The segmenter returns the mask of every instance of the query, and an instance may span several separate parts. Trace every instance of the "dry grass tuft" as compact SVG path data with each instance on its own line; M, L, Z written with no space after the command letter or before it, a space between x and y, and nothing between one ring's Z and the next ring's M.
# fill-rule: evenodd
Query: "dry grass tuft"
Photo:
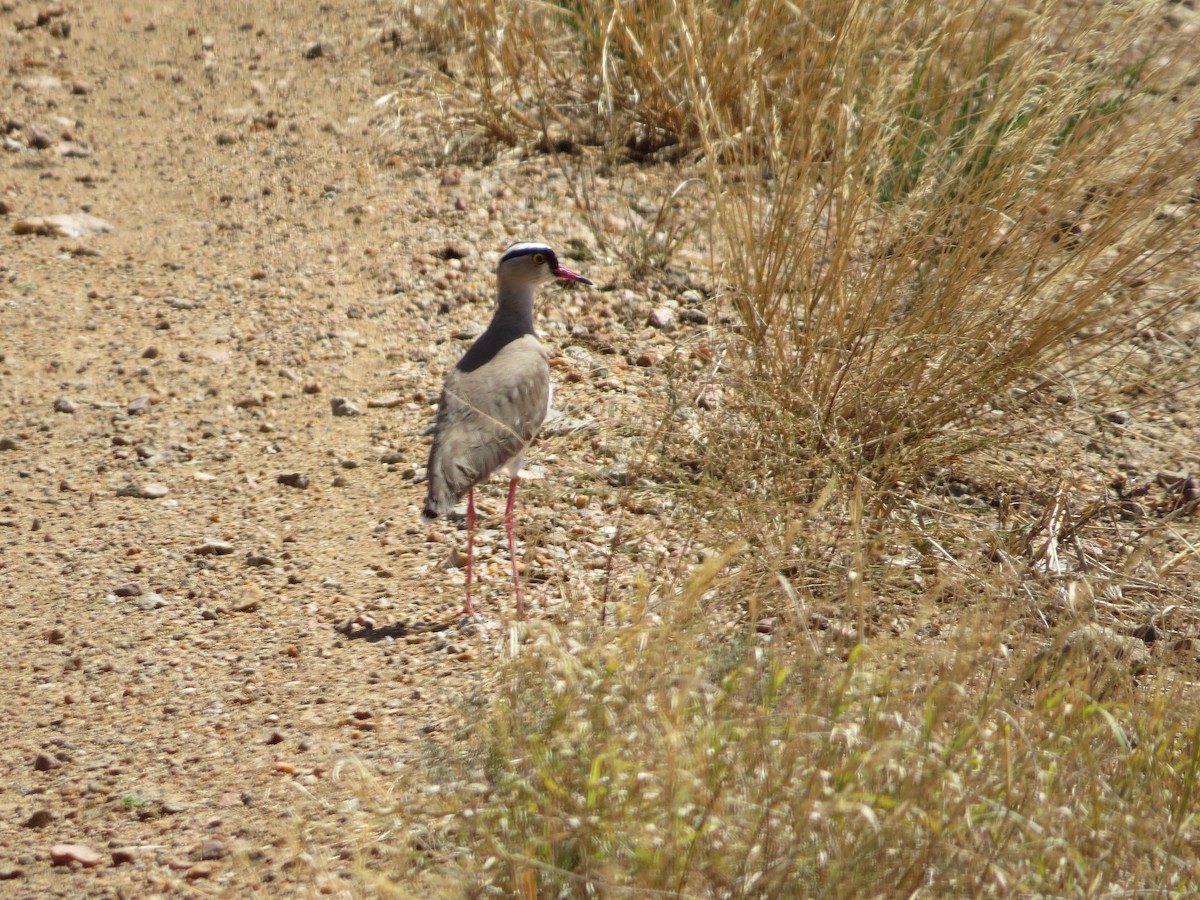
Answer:
M438 860L430 872L461 871L467 895L546 896L667 892L678 896L897 896L924 889L934 895L1104 895L1129 888L1183 893L1200 885L1193 797L1200 764L1200 733L1179 704L1185 687L1165 685L1135 705L1121 660L1096 661L1072 629L1057 630L1043 652L1011 651L1005 610L994 606L969 617L939 649L892 660L861 643L833 656L804 632L715 631L707 621L713 605L726 601L718 574L733 553L710 564L668 605L665 622L647 618L583 647L546 626L509 671L486 727L458 749L451 768L470 782L446 783L437 799L410 793L392 812L388 824ZM1109 695L1100 700L1092 693L1097 678L1109 676Z
M612 605L618 625L583 637L541 626L510 668L485 724L442 764L441 793L402 792L390 821L411 847L412 874L465 872L475 894L525 895L835 896L1183 893L1200 889L1200 833L1194 807L1200 747L1195 690L1138 639L1167 620L1197 626L1187 587L1198 544L1184 525L1200 503L1182 488L1158 510L1101 487L1082 500L1065 456L1040 484L1023 484L1029 470L988 450L1041 427L1074 376L1111 377L1133 337L1196 301L1198 73L1182 34L1165 24L1160 5L917 0L893 5L773 0L541 4L453 1L437 14L411 17L451 61L443 68L489 137L562 150L577 142L602 144L610 157L682 159L708 190L687 195L693 221L711 223L716 387L724 401L699 432L654 434L652 468L688 499L695 546L732 546L690 573L636 570ZM970 458L979 484L952 483L948 473ZM703 385L670 383L663 393L692 401Z
M1048 366L1062 378L1097 352L1166 316L1195 293L1172 276L1188 265L1191 250L1179 227L1197 221L1197 209L1184 205L1197 164L1187 137L1200 105L1195 87L1155 97L1146 86L1186 74L1151 71L1145 21L1095 8L1064 18L1057 8L1013 13L1008 6L962 2L890 9L856 6L833 34L831 57L814 62L815 75L776 94L770 79L750 80L756 103L772 126L751 142L717 111L707 119L703 136L706 171L717 197L716 216L726 255L720 279L743 327L737 347L751 418L761 430L798 436L798 442L855 470L871 465L885 486L911 477L996 435L990 423L1010 407L1010 391Z

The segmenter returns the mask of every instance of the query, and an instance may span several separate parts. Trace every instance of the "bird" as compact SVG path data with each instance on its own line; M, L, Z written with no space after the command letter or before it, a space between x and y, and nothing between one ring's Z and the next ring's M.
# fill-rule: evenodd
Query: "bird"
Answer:
M554 279L591 286L593 282L561 265L554 251L544 243L523 240L508 247L498 261L496 306L489 325L446 375L440 397L427 466L427 493L421 519L427 524L450 513L465 493L468 498L466 514L468 537L465 604L460 614L472 617L473 542L475 521L474 488L498 470L506 470L510 480L504 521L512 568L518 618L524 615L515 549L514 528L515 497L524 454L546 419L552 396L548 350L540 342L534 329L533 300L535 287Z

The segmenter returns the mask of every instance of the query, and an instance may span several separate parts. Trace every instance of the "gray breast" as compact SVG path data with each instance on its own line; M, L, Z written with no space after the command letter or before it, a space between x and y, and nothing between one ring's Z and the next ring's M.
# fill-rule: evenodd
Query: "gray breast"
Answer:
M426 515L446 515L465 492L524 451L539 430L546 416L550 389L548 353L533 335L525 335L504 345L491 359L468 372L456 368L446 377L429 458Z

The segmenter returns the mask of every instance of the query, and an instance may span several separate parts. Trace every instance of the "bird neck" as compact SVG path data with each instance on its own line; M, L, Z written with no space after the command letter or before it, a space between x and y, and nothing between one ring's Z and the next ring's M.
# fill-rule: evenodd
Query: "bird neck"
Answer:
M532 285L526 284L514 285L501 281L499 285L496 309L488 330L494 332L526 334L534 334L533 315L533 299L534 289Z

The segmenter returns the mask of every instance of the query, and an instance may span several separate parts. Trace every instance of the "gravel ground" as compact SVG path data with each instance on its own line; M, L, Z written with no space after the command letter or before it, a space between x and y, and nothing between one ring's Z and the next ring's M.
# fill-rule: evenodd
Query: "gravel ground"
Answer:
M0 126L0 556L0 894L6 897L282 896L334 892L360 867L354 837L374 823L359 811L353 771L381 785L478 716L511 634L504 620L512 605L499 479L481 497L482 624L460 622L462 523L418 527L426 438L443 373L489 319L497 256L514 239L544 239L598 288L544 290L538 320L554 360L557 412L530 457L517 511L533 618L571 627L597 620L610 578L619 586L644 566L684 564L697 549L671 525L672 495L646 479L644 426L670 389L680 391L683 426L718 409L705 299L687 282L638 281L601 251L572 204L571 184L552 159L509 152L473 166L444 163L445 127L418 48L393 39L392 7L360 0L333 6L316 3L31 3L0 0ZM1019 454L1053 448L1092 478L1075 486L1085 498L1103 497L1110 477L1142 484L1162 512L1199 462L1183 437L1196 418L1196 399L1182 394L1170 403L1040 437ZM642 227L655 213L650 171L588 182L613 232ZM1200 328L1192 312L1170 344L1192 347ZM1178 641L1194 638L1195 616L1175 617ZM1163 341L1150 335L1144 352L1152 369ZM954 498L993 490L964 479ZM614 565L608 549L620 523L622 543Z
M545 239L600 287L589 292L545 291L539 317L554 356L558 413L532 455L518 510L535 618L598 617L617 502L627 496L632 445L620 425L644 406L667 356L701 369L704 316L695 292L616 289L615 273L572 212L565 178L550 161L509 155L469 172L439 164L434 105L415 75L423 64L381 40L391 10L376 4L111 3L0 3L0 123L7 123L0 178L0 713L7 721L0 756L0 891L6 898L329 892L356 865L344 842L355 826L354 794L339 776L349 758L377 777L400 771L426 741L445 741L486 688L507 636L502 617L511 607L499 481L484 491L482 626L457 622L463 574L449 567L463 539L460 523L418 528L426 438L443 371L489 319L497 254L517 238ZM661 499L626 524L643 559L683 549L660 522Z

